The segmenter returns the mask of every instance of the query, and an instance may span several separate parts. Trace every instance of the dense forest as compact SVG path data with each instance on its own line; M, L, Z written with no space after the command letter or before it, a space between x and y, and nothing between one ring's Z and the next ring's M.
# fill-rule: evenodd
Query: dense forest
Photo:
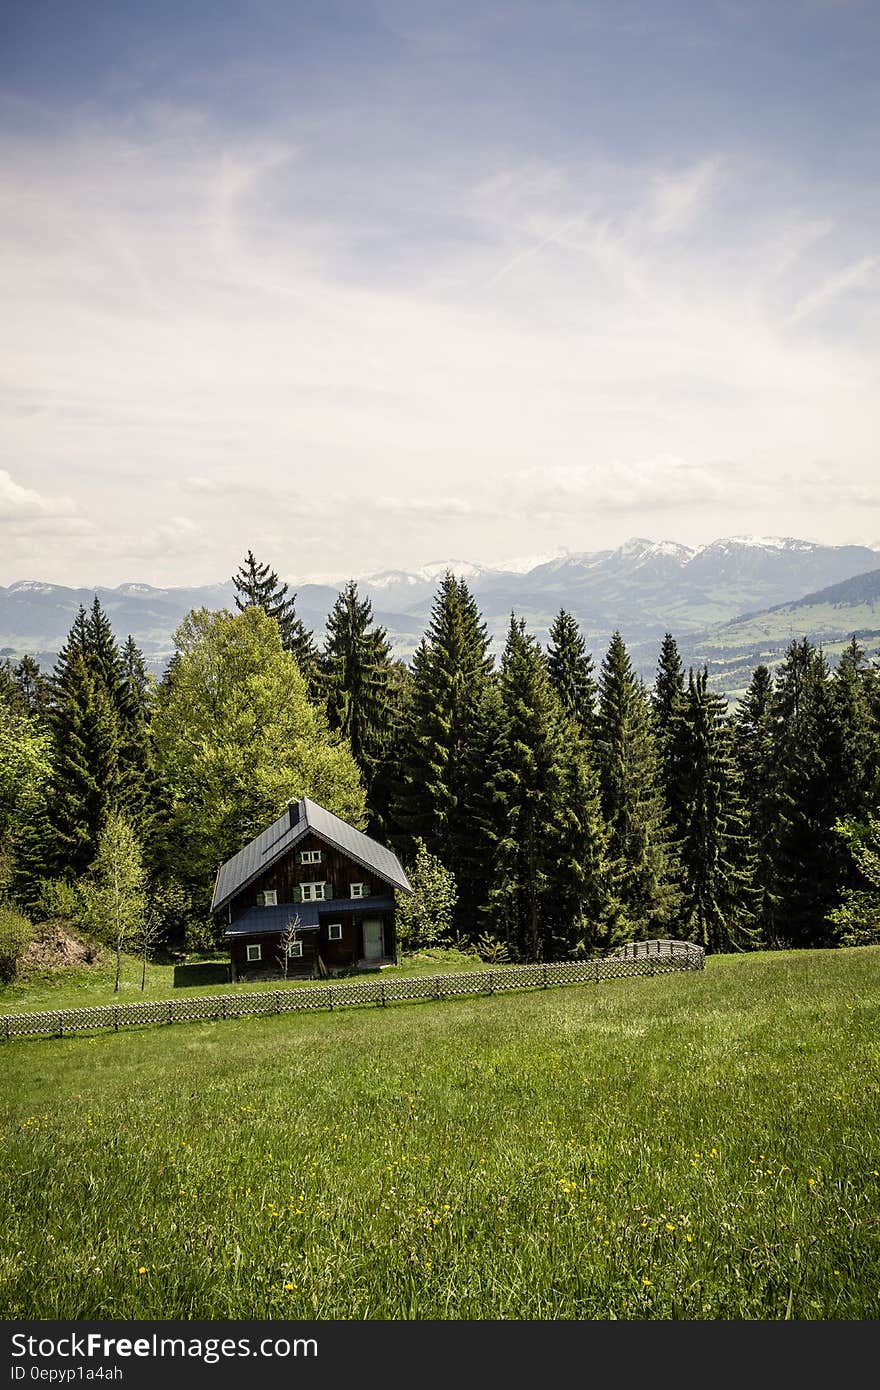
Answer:
M880 940L880 676L854 639L834 671L807 640L792 643L775 677L759 666L736 709L710 689L706 670L684 670L675 639L666 634L651 686L637 676L618 632L597 668L574 618L560 610L544 650L513 613L499 667L491 660L486 627L466 583L448 572L438 586L427 629L409 666L392 658L388 641L353 580L338 594L321 647L296 614L296 595L249 552L235 579L236 612L192 611L175 633L175 653L161 680L150 678L137 645L114 634L98 600L78 614L50 677L30 657L0 665L0 887L6 968L31 921L66 919L118 948L209 947L218 942L208 909L218 865L278 814L288 799L306 794L397 850L417 891L402 913L401 937L411 945L456 940L513 960L550 959L603 951L629 939L668 935L697 941L710 951L866 943Z

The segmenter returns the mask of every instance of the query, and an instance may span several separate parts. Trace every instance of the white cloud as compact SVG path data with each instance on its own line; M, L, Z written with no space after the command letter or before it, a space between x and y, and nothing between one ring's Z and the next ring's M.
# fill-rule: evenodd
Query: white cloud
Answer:
M204 582L231 571L256 536L278 536L277 570L359 572L424 563L445 527L444 550L488 561L521 552L590 548L637 531L703 539L736 530L799 529L849 531L876 466L876 323L865 317L842 339L828 336L823 308L848 291L873 289L872 218L850 216L838 190L791 187L775 171L709 149L701 159L658 167L602 161L512 162L492 150L447 148L429 168L390 161L361 167L304 125L234 142L195 114L162 110L123 136L101 125L0 142L6 196L0 233L0 292L5 349L0 377L0 429L16 475L0 474L0 516L14 527L54 525L69 536L63 552L33 557L35 569L73 580L95 564L95 547L76 531L99 527L109 579L132 579L136 560L157 583ZM836 509L822 508L796 482L814 457L826 458L844 483Z
M83 518L76 515L76 508L72 498L64 496L45 496L34 489L24 486L17 482L7 470L0 469L0 525L14 525L27 530L29 534L74 534L89 530L89 525Z

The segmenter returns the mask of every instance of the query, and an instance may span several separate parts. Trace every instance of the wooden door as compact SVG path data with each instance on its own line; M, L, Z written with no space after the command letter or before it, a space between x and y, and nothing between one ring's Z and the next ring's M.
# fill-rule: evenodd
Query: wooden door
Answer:
M385 953L384 946L384 925L381 919L365 919L363 923L364 949L364 959L369 960L375 960L383 958Z

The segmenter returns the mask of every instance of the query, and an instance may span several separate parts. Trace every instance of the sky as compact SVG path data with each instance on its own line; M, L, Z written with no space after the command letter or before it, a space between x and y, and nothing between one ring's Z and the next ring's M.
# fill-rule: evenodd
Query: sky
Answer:
M228 578L250 547L287 579L336 579L452 558L522 566L559 552L609 548L634 535L698 545L731 534L791 535L831 543L880 541L880 5L868 0L253 0L4 0L0 20L0 585L27 578L66 584L203 584Z

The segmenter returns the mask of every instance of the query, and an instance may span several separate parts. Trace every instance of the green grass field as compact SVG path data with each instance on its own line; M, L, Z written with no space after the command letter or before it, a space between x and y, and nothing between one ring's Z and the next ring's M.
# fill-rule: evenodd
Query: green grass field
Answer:
M140 1030L125 1034L3 1044L0 1316L52 1318L864 1319L880 1316L880 949L711 957L704 972L458 1001Z

